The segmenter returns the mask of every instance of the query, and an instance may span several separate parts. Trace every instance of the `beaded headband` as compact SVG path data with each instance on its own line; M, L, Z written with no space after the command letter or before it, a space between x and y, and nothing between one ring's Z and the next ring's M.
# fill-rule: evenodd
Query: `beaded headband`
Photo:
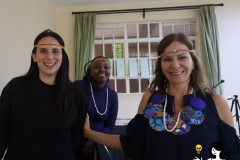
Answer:
M61 45L56 43L39 43L35 45L34 46L33 48L40 46L58 46L56 47L65 48Z
M194 50L182 49L178 49L180 50L175 50L162 53L159 57L158 55L158 58L161 58L165 55L169 53L183 52L194 52Z
M105 60L110 66L110 63L108 59L104 58L96 58L92 63L90 67L96 62L101 60Z

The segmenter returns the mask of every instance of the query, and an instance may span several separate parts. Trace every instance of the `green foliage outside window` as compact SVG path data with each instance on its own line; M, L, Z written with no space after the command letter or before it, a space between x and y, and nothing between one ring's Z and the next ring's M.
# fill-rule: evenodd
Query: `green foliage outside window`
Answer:
M123 48L123 44L121 43L116 43L115 46L115 54L116 58L124 58Z

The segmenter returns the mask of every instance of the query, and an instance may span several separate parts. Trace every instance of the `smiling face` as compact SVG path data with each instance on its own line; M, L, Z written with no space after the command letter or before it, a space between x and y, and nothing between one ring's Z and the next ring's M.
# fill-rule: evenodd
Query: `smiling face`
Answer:
M46 44L46 45L38 45L36 49L36 54L32 54L33 61L37 63L39 70L39 76L41 80L45 82L46 79L51 79L53 83L55 80L56 75L61 65L62 61L62 50L60 46L54 45L48 45L50 43L60 44L59 43L55 38L51 37L45 37L41 39L40 39L38 43L39 44Z
M194 69L194 62L191 57L190 53L185 51L176 52L172 52L172 51L177 50L189 50L189 48L185 45L177 41L175 41L165 48L164 52L169 52L171 53L164 54L161 59L161 66L163 74L166 76L170 85L177 84L184 84L188 85L190 81L190 75L191 73Z
M109 78L110 74L110 65L107 60L98 60L96 61L92 64L90 69L90 73L92 77L96 82L99 86L104 86Z

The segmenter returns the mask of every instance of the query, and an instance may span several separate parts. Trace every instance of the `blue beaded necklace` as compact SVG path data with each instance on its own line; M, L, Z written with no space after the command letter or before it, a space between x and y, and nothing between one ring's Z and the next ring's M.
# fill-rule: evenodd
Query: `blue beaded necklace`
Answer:
M150 103L145 107L144 112L144 116L149 119L149 123L153 130L160 131L158 132L162 131L167 130L165 131L171 132L176 135L183 135L187 134L190 130L191 129L191 125L200 125L204 120L204 115L202 111L206 106L205 102L201 99L196 97L194 93L194 97L190 99L189 103L190 104L186 106L177 114L175 114L171 116L164 110L166 110L167 102L167 95L162 94L157 96L162 98L161 103L157 104ZM163 108L163 105L164 101L165 103Z

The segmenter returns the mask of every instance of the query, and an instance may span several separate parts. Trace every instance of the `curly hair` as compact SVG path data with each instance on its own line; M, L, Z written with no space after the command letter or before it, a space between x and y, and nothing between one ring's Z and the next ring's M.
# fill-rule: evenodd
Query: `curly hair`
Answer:
M83 77L84 80L90 79L91 77L90 71L91 65L99 59L104 59L108 61L110 65L110 63L109 60L107 58L103 56L98 56L96 57L85 64L84 69L85 75Z

